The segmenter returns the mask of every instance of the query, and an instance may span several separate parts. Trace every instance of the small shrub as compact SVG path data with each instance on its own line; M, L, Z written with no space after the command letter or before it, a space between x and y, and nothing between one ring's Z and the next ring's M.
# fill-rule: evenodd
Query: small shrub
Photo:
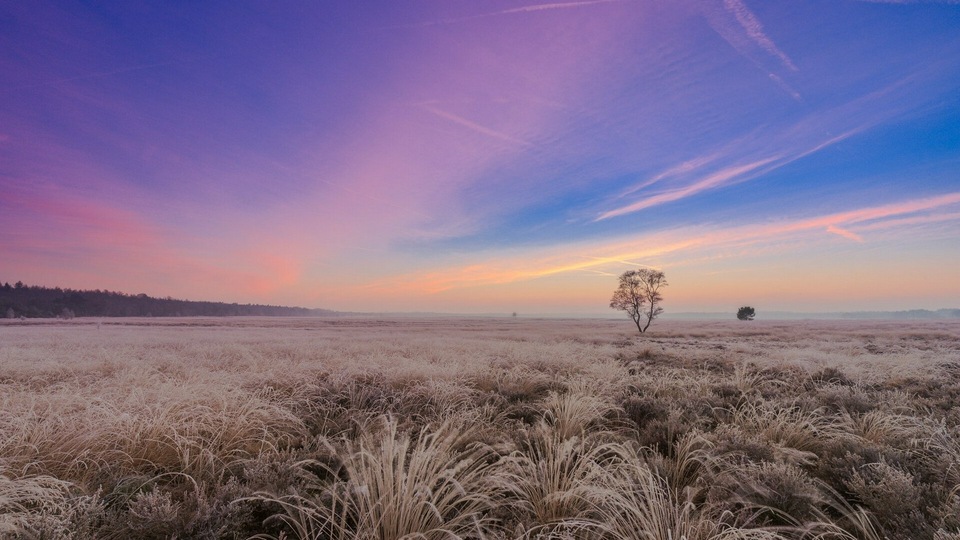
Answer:
M642 430L651 422L657 420L666 420L669 415L670 409L663 401L637 395L627 397L623 402L622 407L626 416L634 425L638 430Z
M754 463L743 469L737 476L739 483L739 496L746 504L748 508L759 508L761 524L782 526L813 521L816 517L817 510L825 501L816 481L803 470L796 466L785 463L769 462Z
M95 536L92 531L104 512L104 506L98 495L79 495L72 484L49 476L30 476L12 478L0 473L0 536L7 538L52 538L68 540L80 540Z
M855 471L847 486L850 491L869 508L873 510L881 526L894 538L906 540L911 538L932 537L935 531L921 506L926 499L922 487L915 484L913 476L886 463L880 462L862 467Z
M589 518L594 507L603 497L603 489L618 477L618 471L631 455L624 446L604 442L595 435L564 437L548 424L542 423L523 432L519 442L519 449L510 455L506 464L503 487L510 495L517 509L514 518L524 524L525 530L535 527L553 526Z
M856 383L839 369L835 367L825 367L810 376L808 390L818 386L830 385L847 386L852 386Z
M448 421L433 429L425 428L416 439L398 429L397 421L383 417L381 430L361 436L358 440L342 439L341 463L346 480L338 480L323 488L321 498L261 493L254 498L279 505L282 510L271 518L282 523L301 538L366 538L389 539L415 537L431 540L471 534L488 526L486 514L493 505L492 497L496 489L490 475L496 460L490 449L474 444L463 449L463 436L470 431L468 426Z
M619 540L732 540L744 539L763 540L779 540L784 537L773 531L749 527L740 527L724 523L720 511L710 505L696 504L670 488L666 481L641 464L637 464L632 467L627 481L610 492L608 497L598 510L602 530L607 538Z
M127 513L127 523L130 531L136 533L137 537L146 539L151 538L161 539L173 536L184 527L180 520L181 505L173 501L169 492L156 490L147 492L140 492L130 501Z

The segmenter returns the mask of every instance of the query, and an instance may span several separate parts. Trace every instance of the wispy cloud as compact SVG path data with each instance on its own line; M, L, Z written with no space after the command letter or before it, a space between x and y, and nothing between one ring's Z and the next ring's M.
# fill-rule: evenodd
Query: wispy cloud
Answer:
M768 73L768 77L778 86L785 92L791 96L795 100L802 103L804 101L802 95L793 88L785 81L779 76L773 73Z
M791 59L782 51L764 31L762 24L756 16L746 6L741 0L724 0L724 6L726 10L734 15L737 21L746 33L749 38L758 46L769 54L777 58L784 66L793 71L798 69Z
M700 5L701 11L714 31L742 56L748 60L767 75L774 84L797 101L803 102L801 94L779 75L770 70L785 68L788 72L798 72L798 68L791 58L783 51L765 31L760 19L740 0L722 0L722 6L718 5L721 0L701 0ZM775 60L779 67L773 68L768 59Z
M599 221L626 214L635 212L662 204L675 201L695 195L706 190L729 184L735 180L744 180L750 174L778 160L780 156L774 156L746 164L729 167L709 175L686 187L650 196L633 203L601 213L594 221Z
M613 265L622 266L624 259L651 259L675 252L695 247L701 240L694 238L674 238L673 240L641 247L632 245L623 249L634 249L606 256L596 254L604 252L604 248L593 249L582 246L569 250L562 247L558 250L542 250L539 256L529 254L515 257L494 258L485 262L431 272L410 274L370 284L371 289L386 289L431 294L468 287L510 283L576 272L592 272Z
M827 226L826 231L860 243L864 242L863 238L859 235L850 231L831 224Z
M600 262L605 263L618 263L626 266L635 267L642 267L654 269L659 269L655 267L635 261L629 260L611 260L607 258L592 257Z
M853 104L804 121L775 134L755 134L749 137L737 138L722 149L685 161L622 191L618 199L643 190L665 180L679 181L693 178L685 186L647 196L632 203L601 212L593 221L599 221L635 212L700 194L706 191L753 179L794 162L863 132L895 112L889 111L878 117L865 121L861 125L841 131L838 135L814 142L808 140L812 138L808 131L811 125L817 125L817 131L823 130L823 126L846 120L845 116L870 102L861 100ZM745 161L727 166L714 172L704 172L717 162L727 161L738 154L761 156L740 158ZM759 149L769 148L771 141L778 141L778 146L794 150L763 156Z
M580 1L535 4L508 9L462 17L448 18L405 25L392 26L388 28L421 28L433 26L462 23L480 19L516 14L562 9L580 8L593 5L623 2L625 0L584 0Z
M395 288L425 294L433 294L453 289L517 282L568 273L588 271L606 273L625 264L635 265L634 261L661 261L668 256L693 258L702 257L705 252L735 249L742 255L752 249L779 243L795 237L816 243L823 230L857 242L865 240L850 227L862 225L864 229L877 228L884 224L889 228L900 226L906 227L933 220L960 220L960 191L932 197L911 200L806 218L769 223L753 223L724 228L720 227L684 228L611 240L603 244L568 244L515 255L492 255L485 261L437 271L410 274L386 281L373 284L373 288Z
M675 166L670 167L649 179L628 188L621 193L621 197L631 194L658 183L662 181L672 179L684 174L690 173L700 169L716 161L721 154L717 153L697 157L683 162Z
M783 229L787 231L823 226L874 222L896 216L904 216L915 213L960 204L960 191L937 196L911 200L832 214L808 220L800 221L790 227Z
M160 233L133 212L112 206L104 202L76 196L53 186L46 186L45 194L33 189L22 189L12 185L6 186L5 201L0 206L0 246L7 253L24 253L42 251L48 248L72 252L76 251L75 246L86 246L91 245L103 250L101 254L140 248L153 249L160 244Z
M960 221L960 212L954 213L946 213L931 215L914 216L895 219L888 219L867 224L863 224L858 227L861 231L868 231L881 230L898 227L939 223L949 221Z
M624 0L586 0L582 1L568 2L538 4L519 7L492 13L491 15L501 15L505 14L529 12L559 9L563 9L581 7L598 4L618 2L622 2Z
M442 110L432 106L424 105L423 108L429 112L439 117L450 121L481 134L506 142L527 147L532 146L532 143L523 140L481 125L464 118Z

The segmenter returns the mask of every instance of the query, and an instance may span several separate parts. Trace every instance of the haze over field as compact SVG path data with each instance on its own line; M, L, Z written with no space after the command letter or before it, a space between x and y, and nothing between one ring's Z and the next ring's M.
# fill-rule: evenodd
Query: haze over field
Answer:
M313 5L236 3L95 7L73 2L5 3L0 14L0 278L53 286L143 292L154 296L319 307L345 311L605 313L619 273L646 266L665 270L667 312L730 311L740 305L794 312L929 309L960 307L960 6L954 2L822 1L791 3L742 0L418 1L324 2Z

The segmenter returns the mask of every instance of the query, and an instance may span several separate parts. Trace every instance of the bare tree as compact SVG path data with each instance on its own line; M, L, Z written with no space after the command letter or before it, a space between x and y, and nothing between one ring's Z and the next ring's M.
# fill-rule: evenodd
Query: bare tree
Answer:
M664 310L659 306L663 299L660 289L668 285L663 272L649 269L640 269L624 272L619 278L619 287L614 293L610 303L610 308L626 311L636 325L640 333L644 333L656 317Z

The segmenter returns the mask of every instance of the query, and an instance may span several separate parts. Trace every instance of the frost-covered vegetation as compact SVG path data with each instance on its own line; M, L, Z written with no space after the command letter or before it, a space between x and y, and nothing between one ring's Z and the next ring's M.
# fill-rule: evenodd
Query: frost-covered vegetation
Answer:
M490 539L553 538L676 540L794 538L851 539L957 539L960 535L960 326L955 322L765 322L743 323L664 322L641 338L624 321L535 321L520 319L246 319L76 320L53 323L0 321L0 538L129 538Z

